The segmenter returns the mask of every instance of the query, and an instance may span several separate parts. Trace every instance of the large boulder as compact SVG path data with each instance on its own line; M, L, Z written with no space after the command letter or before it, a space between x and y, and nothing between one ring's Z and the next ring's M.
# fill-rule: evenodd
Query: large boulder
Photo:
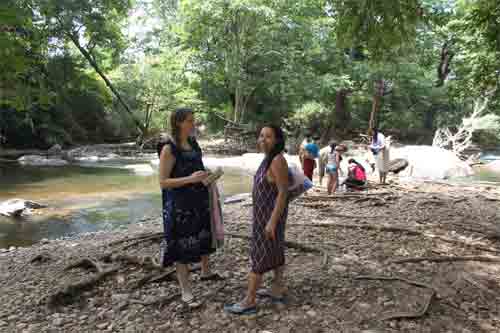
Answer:
M485 169L491 172L500 173L500 160L496 160L485 164L484 169Z
M57 158L47 158L43 156L37 155L26 155L21 157L17 160L21 165L38 166L63 166L68 165L68 162L64 160Z
M409 167L404 170L400 175L419 179L438 180L449 179L449 178L470 176L474 173L471 167L457 156L452 151L437 147L424 146L406 146L399 148L391 149L390 154L391 159L401 158L409 161Z
M25 214L29 214L30 209L38 209L47 207L47 206L39 203L28 200L20 199L11 199L0 203L0 215L11 217L18 216Z

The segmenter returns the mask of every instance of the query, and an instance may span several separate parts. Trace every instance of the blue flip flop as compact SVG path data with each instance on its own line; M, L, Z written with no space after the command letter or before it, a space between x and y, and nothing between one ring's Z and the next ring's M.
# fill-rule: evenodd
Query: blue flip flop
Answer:
M229 305L225 305L224 307L224 311L232 314L241 315L249 315L256 314L257 310L256 306L245 308L244 309L240 303L234 303L236 304Z

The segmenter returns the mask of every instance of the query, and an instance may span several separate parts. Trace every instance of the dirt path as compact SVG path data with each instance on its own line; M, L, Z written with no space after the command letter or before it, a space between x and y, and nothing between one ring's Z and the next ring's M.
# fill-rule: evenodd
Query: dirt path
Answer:
M151 219L121 232L84 235L72 240L54 241L0 254L0 332L255 332L500 332L499 296L500 292L500 195L496 187L462 188L438 184L420 184L409 187L389 186L374 189L362 194L338 194L333 200L321 192L299 199L290 206L287 235L289 241L317 249L319 253L293 249L287 251L287 264L288 305L280 309L266 301L260 302L258 315L248 318L229 317L222 310L224 304L240 299L246 285L248 241L228 236L224 251L213 258L214 268L225 276L225 280L211 283L199 282L197 271L193 273L195 291L205 302L202 308L192 311L185 310L179 302L177 285L170 274L155 282L143 278L148 275L156 276L165 273L149 261L135 262L114 256L119 254L134 258L147 256L158 257L158 237L140 240L137 244L121 240L162 231L159 219ZM227 232L248 236L251 220L251 201L225 206ZM92 258L101 271L110 271L100 282L73 296L53 298L69 284L97 276L96 267L87 265L65 270L69 264L78 262L81 258ZM401 263L397 260L413 258L417 262Z

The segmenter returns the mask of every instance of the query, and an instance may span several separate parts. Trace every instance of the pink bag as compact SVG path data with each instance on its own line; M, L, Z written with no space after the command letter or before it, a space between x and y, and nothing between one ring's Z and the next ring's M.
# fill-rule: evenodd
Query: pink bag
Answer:
M215 182L209 185L210 213L211 218L212 240L213 243L216 248L219 248L223 246L224 236L224 229L222 211L221 207L220 198L217 186Z

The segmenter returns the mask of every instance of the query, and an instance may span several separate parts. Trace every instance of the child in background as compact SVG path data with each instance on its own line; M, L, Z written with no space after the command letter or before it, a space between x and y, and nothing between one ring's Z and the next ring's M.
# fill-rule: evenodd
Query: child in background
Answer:
M303 167L304 174L312 181L314 170L316 167L316 163L315 159L319 157L319 147L316 142L319 141L319 138L315 137L312 142L307 143L304 148L305 152L304 152L302 165Z

